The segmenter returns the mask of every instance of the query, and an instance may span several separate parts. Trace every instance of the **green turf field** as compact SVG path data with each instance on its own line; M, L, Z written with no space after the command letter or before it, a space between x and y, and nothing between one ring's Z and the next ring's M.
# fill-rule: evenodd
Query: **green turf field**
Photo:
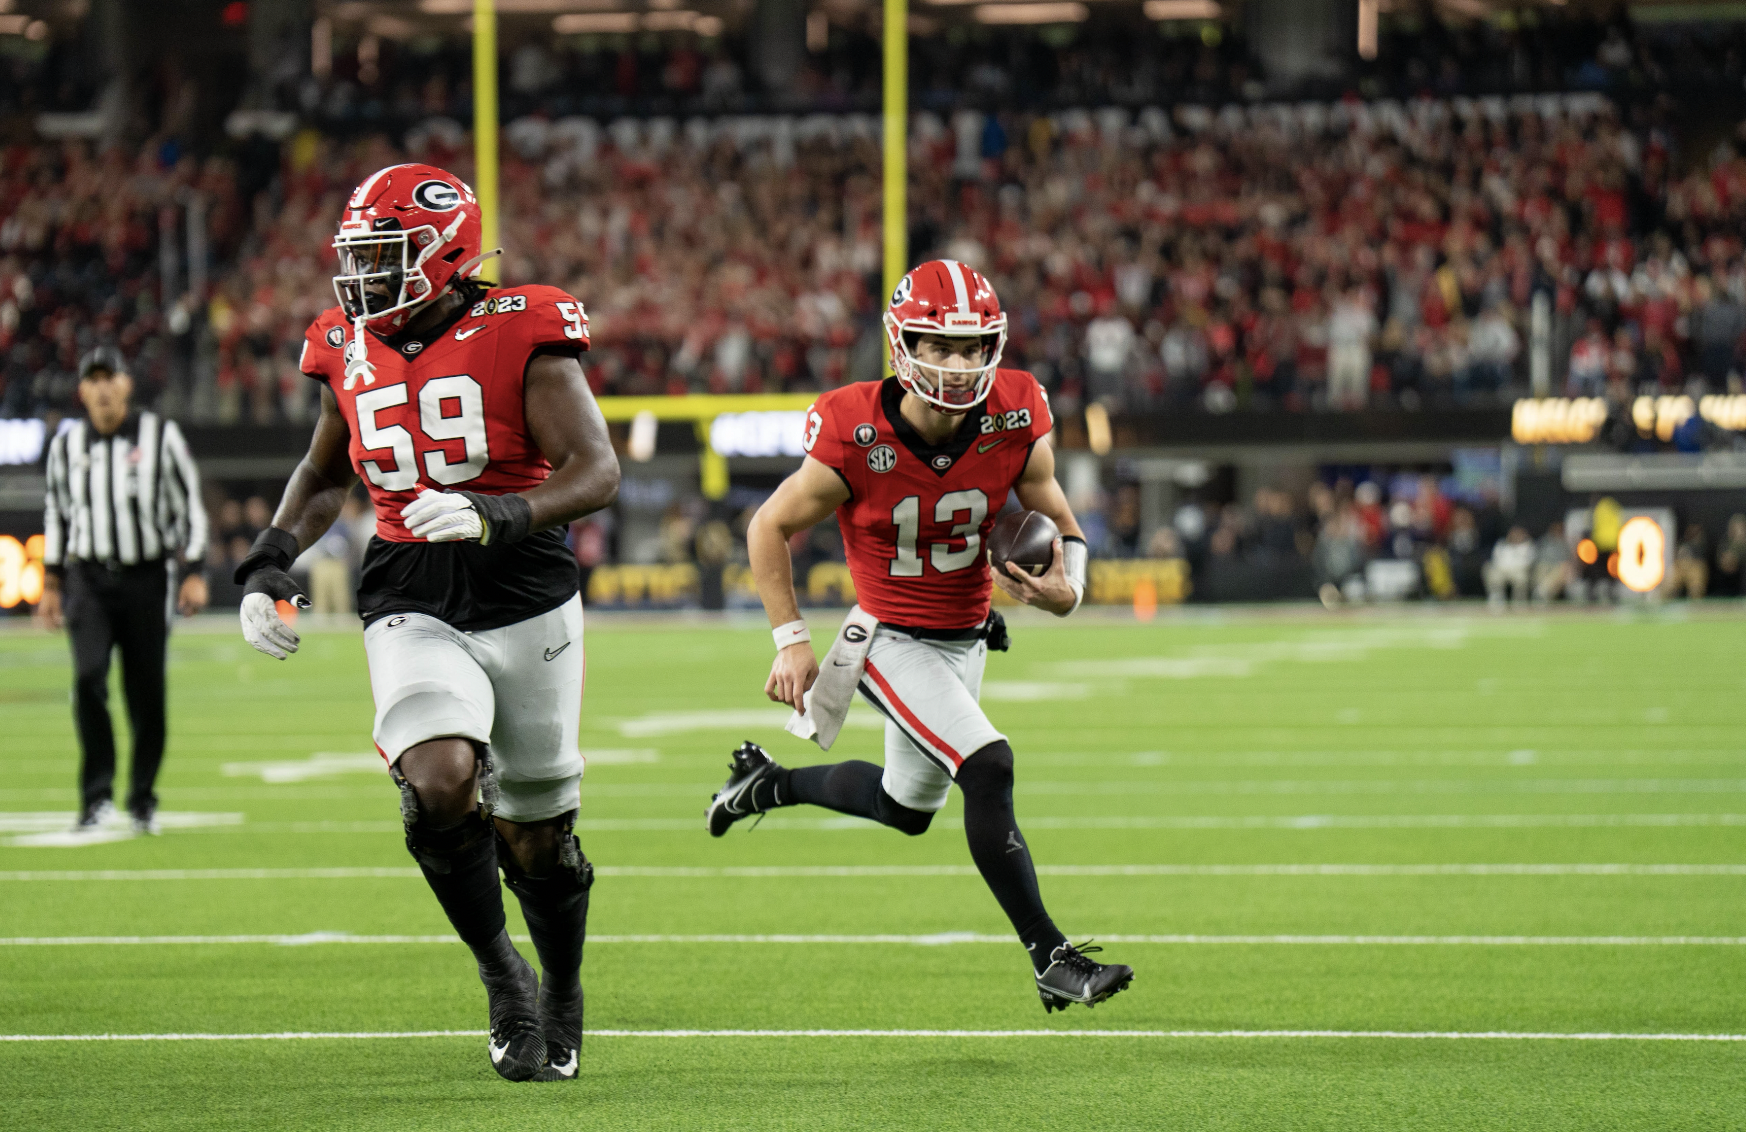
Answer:
M0 1035L355 1034L299 1040L0 1041L0 1106L17 1128L699 1128L1746 1129L1746 687L1740 611L1490 617L1472 608L1410 615L1200 614L1151 623L1016 621L1014 651L991 659L984 702L1019 754L1018 806L1057 922L1138 970L1132 989L1101 1007L1044 1016L1021 951L970 864L953 806L917 840L820 811L788 811L713 842L700 817L737 741L757 737L785 762L824 761L759 694L771 650L764 628L595 620L589 630L582 843L599 868L584 975L590 1001L582 1080L572 1085L509 1085L494 1077L484 1051L484 992L399 841L396 793L369 757L370 695L357 632L309 632L303 651L283 665L255 654L220 621L179 634L173 646L171 746L160 788L169 829L160 838L62 847L75 773L65 642L25 630L0 635ZM860 713L830 756L878 758L879 731ZM794 1034L817 1031L978 1031L970 1035ZM1735 1040L1644 1040L1643 1035L1734 1036Z

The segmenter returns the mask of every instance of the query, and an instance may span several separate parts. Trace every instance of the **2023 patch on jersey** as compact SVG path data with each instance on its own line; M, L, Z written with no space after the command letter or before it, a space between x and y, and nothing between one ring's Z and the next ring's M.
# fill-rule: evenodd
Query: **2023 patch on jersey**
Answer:
M837 511L859 605L882 622L912 627L959 629L977 626L987 617L992 583L983 542L1025 467L1034 444L1054 427L1045 392L1029 372L1001 369L989 397L969 414L944 445L929 446L900 413L903 391L895 378L849 385L822 395L807 412L803 446L810 456L835 470L849 487L852 498Z
M426 612L462 629L482 629L515 622L556 607L576 592L576 568L560 531L545 531L511 546L482 547L473 543L429 544L413 538L401 521L401 510L423 489L500 495L525 491L546 480L552 469L530 435L525 416L523 383L528 362L541 350L583 352L589 345L583 305L557 287L528 286L483 290L448 323L417 338L364 336L373 373L346 386L345 353L353 328L337 306L324 312L307 330L301 363L303 372L329 386L350 429L350 456L374 503L378 526L360 577L359 608L367 622L394 612Z

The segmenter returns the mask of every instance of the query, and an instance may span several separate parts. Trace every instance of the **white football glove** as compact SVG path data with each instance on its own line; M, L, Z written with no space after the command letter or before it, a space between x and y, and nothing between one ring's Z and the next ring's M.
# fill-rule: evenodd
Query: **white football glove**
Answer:
M404 524L414 537L432 542L477 541L485 534L484 521L471 500L464 494L422 489L418 497L402 509L401 516Z
M240 614L243 633L247 642L258 651L273 658L283 660L298 650L300 638L296 631L282 620L277 613L275 599L267 593L253 592L244 594L241 605ZM302 607L308 607L308 599L299 594L292 600Z

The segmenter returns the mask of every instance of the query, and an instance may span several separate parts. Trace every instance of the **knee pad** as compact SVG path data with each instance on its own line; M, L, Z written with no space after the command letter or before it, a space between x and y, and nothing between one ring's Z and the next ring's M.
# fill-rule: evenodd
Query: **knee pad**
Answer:
M479 796L476 814L483 822L489 822L497 806L499 795L498 780L486 746L472 742L476 763L476 779ZM421 819L423 811L416 791L402 773L397 760L389 766L390 776L400 791L400 806L403 825L410 835L412 829Z
M516 862L502 834L493 828L497 841L498 856L506 884L522 898L552 898L587 893L594 881L593 865L582 852L578 839L572 832L577 813L573 810L563 815L563 825L559 840L558 867L548 876L534 877L524 872Z
M415 789L400 771L397 763L390 766L391 776L400 791L400 807L407 849L421 865L435 873L446 874L454 870L455 863L478 855L482 842L494 850L493 837L494 829L489 820L490 811L483 805L467 815L455 826L439 829L428 822ZM476 747L482 783L489 776L489 763L482 748Z
M959 769L956 780L966 796L986 796L1010 798L1014 777L1014 756L1009 744L1003 740L999 740L978 750L965 760Z
M933 813L911 809L898 802L881 788L875 801L875 818L883 824L898 830L910 836L916 836L925 832L931 824Z

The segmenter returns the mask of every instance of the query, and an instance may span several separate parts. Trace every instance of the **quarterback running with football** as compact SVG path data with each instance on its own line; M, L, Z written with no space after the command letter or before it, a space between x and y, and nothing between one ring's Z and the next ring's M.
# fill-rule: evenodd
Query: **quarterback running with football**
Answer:
M925 831L956 781L964 797L964 823L972 858L1030 955L1045 1009L1100 1002L1129 985L1131 967L1096 963L1059 931L1044 908L1031 856L1013 813L1014 754L977 703L988 648L1005 648L1004 621L990 612L991 579L1018 600L1064 617L1078 607L1085 583L1086 546L1054 473L1050 412L1044 392L1029 372L998 368L1007 324L987 279L957 261L927 262L903 277L884 318L896 378L849 385L822 395L806 414L803 463L758 510L747 532L751 567L779 649L764 692L802 714L822 712L817 692L847 680L836 703L839 719L855 689L886 717L884 768L859 760L787 769L751 742L734 751L730 778L708 808L709 832L720 837L739 817L808 803L877 821L913 836ZM837 512L858 599L822 677L794 591L788 539ZM991 571L983 544L1010 492L1059 528L1051 567L1035 578L1009 563L1006 576Z
M325 534L360 475L374 503L378 525L362 564L358 596L375 709L373 737L400 790L406 844L459 936L472 948L489 1000L489 1055L498 1074L512 1080L575 1078L581 1045L583 996L579 978L592 869L573 834L583 762L577 745L584 670L578 571L562 535L567 524L614 501L619 467L578 358L589 341L582 305L562 290L543 286L497 288L476 278L484 261L480 210L473 192L454 175L428 165L402 164L377 171L350 196L336 236L338 306L323 312L307 330L300 369L321 384L321 412L308 453L292 476L274 519L238 569L244 635L253 647L280 660L298 649L299 635L277 615L276 600L308 605L287 571L297 556ZM543 972L537 977L507 936L498 867L520 902Z

